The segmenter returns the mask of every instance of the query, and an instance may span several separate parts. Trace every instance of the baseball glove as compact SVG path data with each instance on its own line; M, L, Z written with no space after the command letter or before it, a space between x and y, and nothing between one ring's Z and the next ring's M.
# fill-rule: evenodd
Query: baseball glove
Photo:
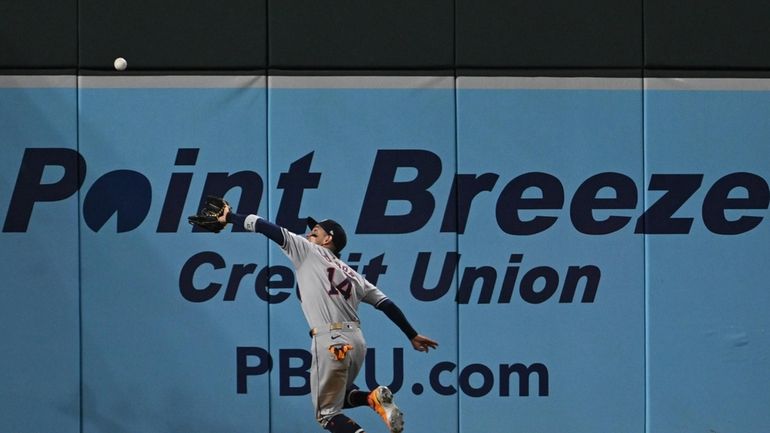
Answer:
M192 225L200 227L208 231L218 233L228 224L218 221L218 219L223 214L226 206L230 205L222 198L214 196L207 196L202 209L197 214L188 217L188 222Z

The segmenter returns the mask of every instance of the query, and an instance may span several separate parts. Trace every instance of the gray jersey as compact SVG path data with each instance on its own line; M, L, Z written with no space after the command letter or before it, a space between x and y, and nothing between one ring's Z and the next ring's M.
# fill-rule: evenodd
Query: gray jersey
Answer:
M310 328L318 327L329 323L340 322L360 322L357 310L361 302L376 306L387 299L386 295L362 276L336 257L329 249L312 243L302 236L297 235L283 228L285 242L281 248L293 263L298 284L303 312Z

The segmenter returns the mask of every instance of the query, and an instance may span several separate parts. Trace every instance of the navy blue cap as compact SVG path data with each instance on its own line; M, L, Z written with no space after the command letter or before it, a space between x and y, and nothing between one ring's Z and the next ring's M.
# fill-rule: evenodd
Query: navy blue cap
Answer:
M336 249L335 253L338 255L346 245L347 241L347 237L345 231L339 223L333 220L329 219L318 221L308 216L307 221L308 228L312 229L317 225L321 226L326 232L332 236L334 245Z

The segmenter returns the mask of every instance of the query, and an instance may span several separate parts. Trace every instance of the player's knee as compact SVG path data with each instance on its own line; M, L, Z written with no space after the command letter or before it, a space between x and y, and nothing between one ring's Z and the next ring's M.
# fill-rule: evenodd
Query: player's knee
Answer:
M330 423L333 418L338 414L336 413L328 414L316 413L316 420L320 425L321 427L326 429L328 424Z

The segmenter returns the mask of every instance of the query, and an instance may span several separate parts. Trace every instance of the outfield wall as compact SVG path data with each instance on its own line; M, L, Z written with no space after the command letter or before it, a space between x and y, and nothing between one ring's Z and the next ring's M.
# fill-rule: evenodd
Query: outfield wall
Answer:
M304 216L337 218L351 235L343 258L383 289L403 310L420 332L440 340L440 349L427 355L414 352L398 329L379 312L362 305L363 326L370 348L358 385L387 384L397 391L410 431L647 432L702 431L766 432L770 428L768 374L768 214L770 81L763 79L421 76L32 76L0 75L0 139L3 149L1 195L4 288L0 316L5 331L0 430L12 432L277 432L317 430L308 396L309 339L297 300L291 263L265 238L233 229L217 235L193 231L186 221L207 194L224 195L240 213L258 213L300 233ZM374 413L360 408L351 413L371 432L385 432Z

